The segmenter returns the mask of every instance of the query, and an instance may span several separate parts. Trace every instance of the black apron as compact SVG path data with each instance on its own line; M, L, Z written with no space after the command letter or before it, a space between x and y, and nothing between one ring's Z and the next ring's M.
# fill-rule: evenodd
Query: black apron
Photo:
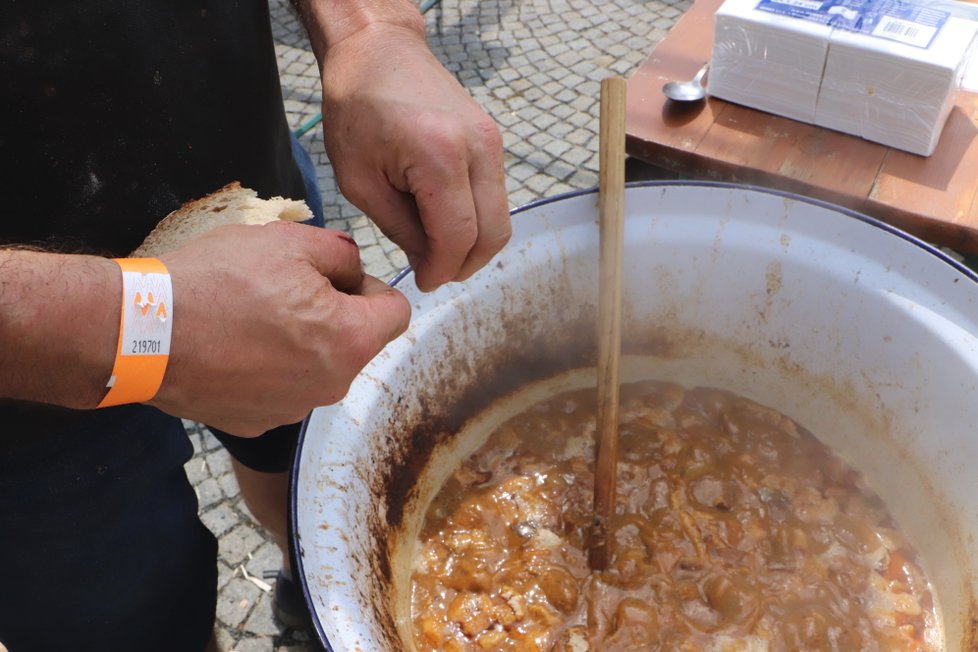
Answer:
M58 251L124 256L136 247L161 218L181 204L236 180L266 196L306 197L302 178L293 160L283 106L266 0L97 0L85 1L7 0L0 5L0 244L32 244ZM86 649L202 650L212 627L216 592L215 541L196 517L197 501L181 467L193 451L179 421L143 405L96 411L77 411L0 400L0 557L6 562L0 599L0 641L13 650Z

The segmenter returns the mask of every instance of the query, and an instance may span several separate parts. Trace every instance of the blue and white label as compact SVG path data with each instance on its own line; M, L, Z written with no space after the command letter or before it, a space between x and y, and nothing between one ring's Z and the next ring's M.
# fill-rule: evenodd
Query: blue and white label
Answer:
M760 0L756 8L759 10L827 25L837 28L895 41L925 49L930 46L940 29L949 18L950 13L904 0Z

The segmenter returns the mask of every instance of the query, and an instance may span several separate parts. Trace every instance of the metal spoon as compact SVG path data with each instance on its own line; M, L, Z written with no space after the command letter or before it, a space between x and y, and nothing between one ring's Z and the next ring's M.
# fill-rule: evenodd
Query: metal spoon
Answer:
M707 94L706 88L702 84L702 80L708 70L709 61L701 67L692 80L686 81L670 81L663 85L662 90L666 97L673 101L680 102L694 102L699 101L705 98Z

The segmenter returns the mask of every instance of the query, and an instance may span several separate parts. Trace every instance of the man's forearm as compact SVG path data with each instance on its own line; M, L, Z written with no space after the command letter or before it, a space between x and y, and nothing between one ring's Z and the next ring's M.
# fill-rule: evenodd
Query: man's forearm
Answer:
M295 0L306 26L314 52L321 66L327 50L346 38L376 24L392 25L416 32L423 40L424 36L424 22L416 5L410 0Z
M111 373L118 336L121 289L121 276L115 263L105 258L0 249L0 397L43 402L78 408L94 408L105 394L105 384Z

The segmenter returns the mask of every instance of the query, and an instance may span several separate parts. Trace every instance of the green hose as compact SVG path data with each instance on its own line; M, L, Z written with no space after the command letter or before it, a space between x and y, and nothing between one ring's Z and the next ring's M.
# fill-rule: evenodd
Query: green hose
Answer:
M296 138L300 138L322 121L323 117L322 113L319 113L302 124L292 133Z

